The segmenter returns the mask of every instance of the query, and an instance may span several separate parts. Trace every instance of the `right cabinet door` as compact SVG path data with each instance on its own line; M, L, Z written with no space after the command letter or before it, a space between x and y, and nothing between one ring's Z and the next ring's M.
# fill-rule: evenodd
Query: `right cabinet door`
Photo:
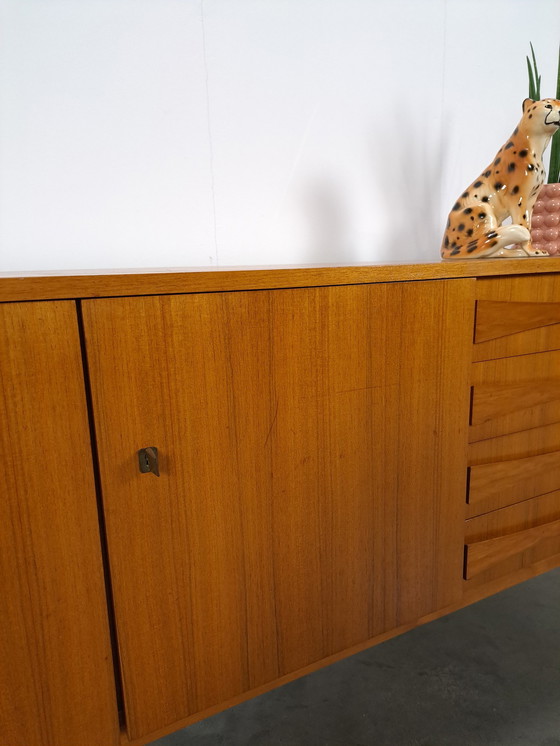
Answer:
M85 301L83 307L129 736L140 737L459 600L462 589L463 533L468 416L468 373L472 342L473 280L428 282L96 300ZM139 472L138 449L157 447L160 476Z

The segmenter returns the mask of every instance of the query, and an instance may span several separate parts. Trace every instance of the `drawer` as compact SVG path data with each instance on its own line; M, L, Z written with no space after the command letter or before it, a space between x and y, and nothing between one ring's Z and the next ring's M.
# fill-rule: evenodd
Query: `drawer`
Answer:
M472 393L469 441L473 442L533 428L543 427L560 421L560 351L553 351L474 363L472 367Z
M544 426L507 434L489 439L469 443L468 456L468 462L469 466L524 458L554 451L560 451L560 421Z
M560 489L560 451L533 456L477 465L469 467L467 518L473 517Z
M560 278L551 275L536 277L494 278L478 280L476 286L477 303L473 353L473 361L487 360L560 349Z
M485 583L497 578L558 554L560 563L560 490L529 500L516 505L491 512L466 521L465 544L465 560L464 577L472 585Z
M525 354L560 348L560 302L520 302L498 301L478 301L476 310L474 361Z

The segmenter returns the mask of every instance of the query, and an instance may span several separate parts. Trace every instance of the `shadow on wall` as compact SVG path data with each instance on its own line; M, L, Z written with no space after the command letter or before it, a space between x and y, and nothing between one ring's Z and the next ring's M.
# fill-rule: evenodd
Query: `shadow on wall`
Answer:
M305 243L306 248L304 261L310 263L326 263L349 262L354 261L349 232L351 224L351 219L346 203L346 197L342 188L333 178L324 177L308 182L303 188L299 197L307 235Z
M396 125L382 138L383 150L379 145L379 133L372 139L370 148L372 171L380 209L383 211L384 237L382 244L375 252L381 261L401 260L438 261L440 257L440 247L445 225L441 215L446 214L451 206L442 205L442 174L448 150L448 140L436 124L433 132L411 135L409 128L403 131L402 125Z
M305 254L304 262L312 263L341 263L357 261L385 262L398 261L439 261L445 217L450 206L442 204L442 173L447 153L447 141L438 134L439 126L425 136L418 132L413 136L399 124L383 132L377 127L366 146L365 168L368 172L360 187L367 194L345 189L345 182L338 174L322 176L309 181L303 186L298 196L298 205L303 222ZM353 195L359 197L359 203L352 203Z

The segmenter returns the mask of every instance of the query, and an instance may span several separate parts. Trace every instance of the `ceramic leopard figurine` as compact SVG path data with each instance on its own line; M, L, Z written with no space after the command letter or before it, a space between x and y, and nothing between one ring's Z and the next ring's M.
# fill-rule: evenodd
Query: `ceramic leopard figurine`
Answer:
M526 99L523 104L523 116L511 136L498 152L492 163L467 189L459 198L450 212L441 249L442 259L456 259L490 257L546 256L547 252L532 247L530 233L532 209L544 180L543 154L552 136L560 127L560 100L548 99L537 101ZM509 215L512 220L511 225L500 225Z

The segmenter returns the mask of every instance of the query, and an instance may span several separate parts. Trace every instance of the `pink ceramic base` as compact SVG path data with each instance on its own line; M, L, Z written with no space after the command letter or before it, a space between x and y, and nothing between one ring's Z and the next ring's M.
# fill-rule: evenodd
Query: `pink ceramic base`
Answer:
M546 251L551 255L560 255L560 184L546 184L542 187L533 209L531 224L531 238L533 247Z

